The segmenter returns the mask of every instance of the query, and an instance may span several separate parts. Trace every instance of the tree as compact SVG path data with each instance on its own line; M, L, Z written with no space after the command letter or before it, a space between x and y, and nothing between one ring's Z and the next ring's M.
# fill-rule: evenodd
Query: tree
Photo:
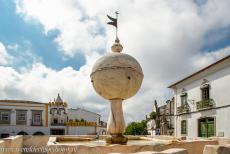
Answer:
M154 102L156 113L156 120L155 118L156 124L156 128L160 128L160 112L156 99Z
M140 122L132 122L127 126L124 134L127 135L147 135L147 129L146 122L147 121L143 120Z
M82 118L81 118L80 122L86 122L86 120Z
M152 111L149 115L150 117L150 119L154 119L155 121L157 114L156 116L156 112Z

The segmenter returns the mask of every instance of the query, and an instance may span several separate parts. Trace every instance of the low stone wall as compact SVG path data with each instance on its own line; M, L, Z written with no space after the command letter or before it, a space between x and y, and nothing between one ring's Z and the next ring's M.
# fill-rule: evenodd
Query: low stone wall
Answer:
M2 140L0 140L0 149L1 149L5 148L5 142ZM0 150L0 154L4 154L5 153L1 150Z
M46 146L50 136L46 135L40 136L25 135L24 137L23 135L23 147L41 147Z
M230 144L225 144L227 145L206 145L204 149L203 154L230 154Z
M142 152L132 153L133 154L188 154L187 150L185 149L178 149L174 148L176 149L170 149L159 152L150 151L146 151ZM126 153L108 153L111 154L128 154Z
M217 140L219 145L223 145L230 144L230 138L224 137L211 137L211 139L216 140Z
M171 144L163 145L117 145L97 146L89 147L91 146L79 145L73 145L75 144L70 145L60 144L55 142L55 138L54 137L49 139L48 148L53 149L60 149L55 152L50 151L48 154L59 154L64 153L60 150L68 149L70 151L65 152L65 154L71 153L72 154L80 154L84 153L91 154L98 154L117 153L133 153L151 151L161 152L162 151L172 149L186 149L188 154L203 154L203 150L206 144L207 145L217 145L218 143L219 142L213 140L193 141L173 142ZM59 151L61 152L56 152Z
M23 137L20 135L16 135L18 136L11 136L7 138L2 139L2 148L5 148L2 150L7 150L7 152L1 151L1 152L9 154L21 154L22 145L23 141Z
M166 148L183 148L187 150L188 152L188 154L203 154L203 150L206 144L207 145L217 145L218 143L218 142L214 140L200 141L196 140L198 141L188 141L180 142L173 144L170 145Z
M189 154L204 154L211 154L217 154L218 149L224 151L229 150L230 146L225 144L230 143L230 138L212 138L212 140L193 140L187 141L189 140L181 141L171 138L175 140L170 141L170 138L166 137L168 139L164 140L168 144L164 145L107 145L103 146L99 145L94 146L76 145L73 144L71 145L60 144L56 141L58 137L62 138L64 136L33 136L27 135L25 136L13 136L0 140L0 148L6 147L7 148L11 148L34 147L46 147L56 149L72 149L76 150L71 154L77 154L84 153L91 154L122 153L133 153L151 151L161 152L166 150L177 149L186 149ZM90 138L94 138L94 135L79 135L81 136L66 135L65 137L70 137L77 138L75 137ZM58 151L57 150L53 152L51 151L47 154L60 154L64 151ZM146 137L128 137L134 139L146 139ZM20 154L20 151L15 151L7 154ZM0 151L0 154L5 154L5 153ZM220 146L217 144L224 145L226 146ZM70 152L65 152L63 153L67 154ZM156 137L152 140L157 140ZM209 151L207 152L205 153L205 151Z

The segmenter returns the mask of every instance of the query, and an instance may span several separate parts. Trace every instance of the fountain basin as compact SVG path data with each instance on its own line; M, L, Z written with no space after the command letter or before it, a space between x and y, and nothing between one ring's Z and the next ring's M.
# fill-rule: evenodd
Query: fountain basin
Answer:
M112 146L112 144L110 144L106 143L106 139L105 141L106 136L102 136L98 139L97 140L95 136L87 136L83 137L75 136L60 136L56 137L50 137L49 143L51 144L58 145L75 145L92 146ZM162 145L166 145L172 143L170 140L161 140L155 139L148 137L132 136L128 136L128 143L125 145Z
M90 154L101 153L99 154L114 153L131 153L143 151L153 151L153 149L157 149L163 146L168 145L172 143L170 140L160 140L147 137L142 137L128 136L128 142L126 145L114 144L107 144L105 140L107 136L102 136L98 139L95 138L95 136L75 137L77 136L59 136L55 137L50 137L48 142L47 145L49 149L52 149L46 153L51 154L59 154L63 153L62 149L67 150L64 154L73 154L71 153L78 154L85 153Z

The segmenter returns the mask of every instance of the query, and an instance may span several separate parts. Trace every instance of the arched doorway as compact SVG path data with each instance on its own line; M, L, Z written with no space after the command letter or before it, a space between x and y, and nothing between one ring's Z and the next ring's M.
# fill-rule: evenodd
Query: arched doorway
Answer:
M16 135L27 135L29 134L23 131L21 131Z
M39 132L36 132L32 135L46 135L42 132L38 131Z

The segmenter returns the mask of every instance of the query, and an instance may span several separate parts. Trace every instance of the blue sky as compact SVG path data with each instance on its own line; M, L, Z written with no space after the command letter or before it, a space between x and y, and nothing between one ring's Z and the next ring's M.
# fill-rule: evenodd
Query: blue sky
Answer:
M202 47L201 50L204 52L208 52L218 50L226 47L230 45L230 27L225 27L223 28L210 30L205 36L206 41ZM217 39L212 39L215 38Z
M59 34L58 30L49 31L48 35L44 35L42 25L35 21L33 22L26 22L20 15L16 13L16 9L15 2L11 0L0 0L0 40L5 46L19 44L17 51L12 51L12 49L8 49L8 52L13 56L20 57L25 50L29 50L34 57L42 61L46 66L54 69L59 70L65 67L70 66L75 69L79 69L85 62L85 58L83 54L77 54L72 57L63 55L63 54L58 47L56 43L55 45L54 38ZM16 68L22 67L32 64L32 57L23 56L21 59L19 59L12 64Z
M0 0L0 41L7 46L12 45L18 44L18 48L17 51L10 49L7 50L12 56L21 57L11 65L13 65L16 68L32 64L32 57L21 56L25 50L29 50L29 51L34 58L41 60L46 66L54 69L59 70L65 67L70 66L75 69L79 69L83 65L85 64L85 58L83 54L79 53L75 54L73 57L64 55L62 51L54 41L58 34L59 34L59 30L55 29L48 32L48 35L45 35L43 27L38 21L28 22L25 21L22 16L16 13L16 8L14 0ZM230 27L224 27L220 29L213 29L209 32L204 35L206 40L201 47L201 51L208 52L220 49L225 47L230 44ZM206 4L206 1L196 1L195 2L200 5ZM103 29L98 29L98 31L93 33L104 33ZM212 41L216 36L217 40Z
M149 0L142 1L138 0L112 0L108 1L96 0L0 0L0 92L0 99L22 99L46 102L56 97L58 93L64 93L64 100L68 102L70 107L82 107L98 113L102 115L102 119L106 119L109 112L109 103L98 95L94 91L90 81L90 75L92 67L96 60L107 52L110 52L110 48L114 41L114 27L107 25L108 20L106 14L113 16L115 11L119 10L119 38L124 48L123 52L129 54L137 59L142 67L144 74L144 78L142 86L138 93L133 97L125 101L124 106L124 113L127 121L142 119L152 110L153 100L157 99L160 104L164 104L166 100L173 98L173 92L166 87L192 73L230 54L230 17L229 0L185 0L181 1L175 0L161 0L157 1Z

